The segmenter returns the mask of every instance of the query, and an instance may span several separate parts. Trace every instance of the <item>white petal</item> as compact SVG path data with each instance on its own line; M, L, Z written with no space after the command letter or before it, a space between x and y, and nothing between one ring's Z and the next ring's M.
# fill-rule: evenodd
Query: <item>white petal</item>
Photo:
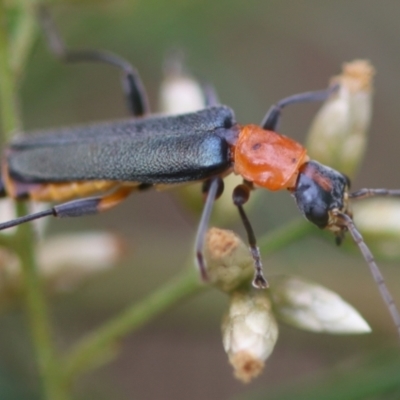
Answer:
M62 235L54 236L41 244L39 248L39 261L40 273L47 283L59 290L68 290L75 286L89 276L113 266L121 256L122 248L120 239L114 235L103 232L87 232L82 234Z
M314 283L296 277L281 276L270 278L270 289L273 302L278 318L287 323L302 329L318 332L323 332L337 334L358 334L371 332L371 328L355 309L341 298L339 295L326 288Z

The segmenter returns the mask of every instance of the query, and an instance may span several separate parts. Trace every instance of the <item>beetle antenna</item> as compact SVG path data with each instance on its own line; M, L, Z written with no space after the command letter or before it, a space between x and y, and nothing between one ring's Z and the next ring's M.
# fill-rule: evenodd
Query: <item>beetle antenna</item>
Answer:
M99 50L69 50L64 43L53 22L45 5L39 5L37 9L38 17L44 31L49 49L52 53L62 61L67 63L84 62L97 62L107 64L118 68L123 74L123 87L129 110L135 116L142 116L150 113L147 95L144 86L136 69L128 62L124 59L112 53Z
M371 189L365 188L349 194L349 198L356 199L364 199L366 198L379 196L384 197L399 197L400 195L400 191L399 189L395 189L393 190L380 188L378 189Z
M49 209L47 210L41 211L39 212L26 215L0 224L0 230L3 230L9 228L31 221L45 217L54 215L54 213L53 209Z
M334 84L336 85L331 86L324 90L319 91L307 92L293 95L288 97L281 100L270 108L267 113L264 117L260 125L263 129L275 131L277 130L279 121L283 108L289 105L297 103L312 102L318 102L327 100L331 95L338 91L340 86L339 84Z
M353 238L353 239L358 246L371 271L373 277L378 286L381 295L390 313L398 332L400 337L400 314L395 302L386 285L383 277L377 264L376 263L372 253L366 244L361 234L356 227L351 217L346 214L339 212L335 213L341 220L341 221L348 230Z

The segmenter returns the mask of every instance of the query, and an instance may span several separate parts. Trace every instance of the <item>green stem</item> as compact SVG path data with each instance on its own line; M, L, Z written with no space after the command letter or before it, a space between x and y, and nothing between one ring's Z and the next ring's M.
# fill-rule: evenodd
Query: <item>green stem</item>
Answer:
M11 44L13 50L10 56L10 65L15 76L19 78L22 74L27 59L29 55L36 37L37 23L35 16L35 6L38 1L30 0L29 9L27 4L26 11L20 16L17 28Z
M298 218L276 229L271 233L266 235L259 239L258 244L260 248L261 254L264 256L273 252L281 249L287 245L307 236L311 233L316 229L311 223L307 221L303 218Z
M17 253L21 261L26 310L30 326L31 333L37 357L37 361L43 387L45 398L49 400L65 400L68 398L59 385L59 365L57 361L54 346L53 348L51 329L48 312L35 258L35 249L31 224L25 224L19 227L16 237L16 242L20 244Z
M6 13L5 6L1 0L0 1L0 96L1 116L4 140L10 139L13 131L19 128L19 114L17 109L16 90L16 83L10 66L9 59L7 25Z
M51 332L45 300L37 270L33 238L30 223L19 227L17 232L13 238L14 244L13 248L21 260L26 310L36 353L39 371L46 400L64 400L68 397L60 391L58 370L56 362L55 351L52 344ZM9 39L7 33L6 9L4 3L0 0L0 99L2 123L5 139L9 139L12 132L20 128L19 114L17 109L16 80L10 65ZM17 211L19 215L27 213L26 205L18 204ZM20 44L28 52L29 46ZM25 22L30 20L26 17ZM29 39L32 44L32 38Z
M65 361L65 368L64 373L65 385L70 384L74 377L95 364L96 360L103 359L105 354L109 354L120 339L133 331L185 298L195 294L206 287L201 284L194 268L190 268L155 292L151 294L140 302L129 307L119 315L94 332L90 334L78 343L70 353Z

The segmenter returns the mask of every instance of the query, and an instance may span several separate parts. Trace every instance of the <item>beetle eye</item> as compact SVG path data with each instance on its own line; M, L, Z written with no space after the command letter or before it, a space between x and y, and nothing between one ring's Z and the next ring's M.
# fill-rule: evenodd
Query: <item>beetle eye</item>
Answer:
M327 226L329 219L328 211L330 208L332 201L330 192L325 190L313 179L303 173L300 173L297 182L296 189L293 193L298 207L305 217L320 228L324 228Z

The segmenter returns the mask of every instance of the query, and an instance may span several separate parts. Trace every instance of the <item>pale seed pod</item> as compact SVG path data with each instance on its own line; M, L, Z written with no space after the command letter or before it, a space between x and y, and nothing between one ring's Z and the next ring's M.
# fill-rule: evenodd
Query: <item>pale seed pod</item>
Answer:
M121 258L125 248L120 238L115 235L103 232L87 232L80 234L70 234L54 236L50 239L44 240L38 245L38 274L44 285L49 292L71 291L93 276L101 272L114 267ZM0 308L15 301L22 292L22 273L20 261L14 253L4 248L0 248Z
M205 107L205 101L202 86L190 74L185 71L183 60L183 53L175 51L167 58L165 67L164 78L159 90L159 108L162 113L169 114L179 114L197 111Z
M321 332L333 334L362 334L371 332L371 328L355 309L343 300L339 295L320 285L310 281L297 277L280 275L269 278L270 284L270 294L276 316L278 319L288 324L301 329L317 332Z
M124 250L123 242L118 236L105 232L87 232L79 234L70 234L54 236L42 242L38 250L38 262L40 275L47 287L54 291L64 291L71 290L92 276L113 267L119 261Z
M352 206L354 213L354 219L357 226L364 238L368 243L375 256L383 257L389 259L400 259L400 200L392 198L376 198L374 199L368 199L358 202L354 202Z
M204 249L204 255L207 265L207 273L211 284L224 292L230 293L242 285L251 287L251 282L254 272L253 259L246 244L232 231L215 228L211 228L207 233Z
M249 382L260 374L264 367L265 361L273 351L278 335L278 327L272 311L270 301L265 291L252 290L245 292L236 292L231 295L230 301L229 310L223 321L222 328L223 342L224 348L234 369L234 373L237 378L245 383Z
M334 94L326 101L313 120L308 135L306 144L310 157L339 171L352 178L361 162L365 151L367 140L367 132L370 125L372 110L373 77L375 72L371 64L365 60L356 60L349 63L344 64L342 74L333 78L331 83L340 85L338 92Z

